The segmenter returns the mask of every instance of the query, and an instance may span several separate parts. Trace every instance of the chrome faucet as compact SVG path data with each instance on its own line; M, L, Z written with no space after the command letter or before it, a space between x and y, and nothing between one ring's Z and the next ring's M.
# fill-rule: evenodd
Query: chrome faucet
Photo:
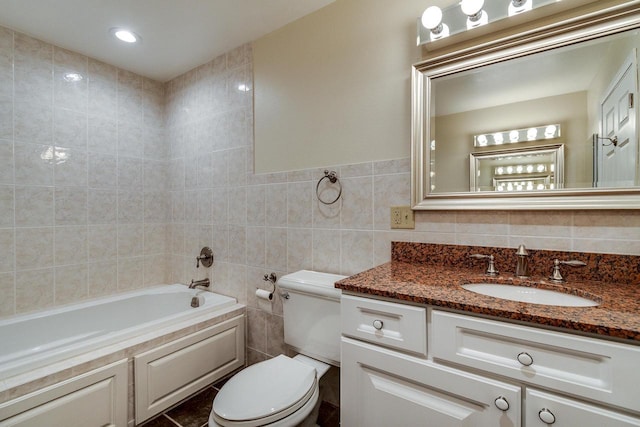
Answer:
M578 260L561 261L555 258L552 274L549 279L554 282L561 283L566 282L560 272L560 265L566 265L574 267L585 266L588 264Z
M524 245L525 244L521 244L518 248L516 252L517 257L516 274L517 277L524 278L529 277L529 273L528 258L529 254Z
M479 259L488 259L487 270L485 271L485 275L490 276L496 276L500 273L495 269L494 260L494 255L473 254L469 256L472 258Z
M210 286L210 282L209 278L204 278L206 279L198 280L192 280L189 286L190 289L192 289L196 287L197 286L208 287Z

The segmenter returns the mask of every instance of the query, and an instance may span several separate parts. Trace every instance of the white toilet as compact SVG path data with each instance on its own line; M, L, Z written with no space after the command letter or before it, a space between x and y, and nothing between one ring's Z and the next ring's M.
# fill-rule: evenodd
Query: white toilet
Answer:
M278 281L279 290L283 293L284 341L298 354L293 359L283 355L249 366L231 378L221 389L215 398L209 420L209 426L234 426L251 427L258 426L289 427L301 425L319 403L319 380L331 365L339 366L340 354L340 304L341 290L334 288L334 283L345 276L302 270L282 277Z

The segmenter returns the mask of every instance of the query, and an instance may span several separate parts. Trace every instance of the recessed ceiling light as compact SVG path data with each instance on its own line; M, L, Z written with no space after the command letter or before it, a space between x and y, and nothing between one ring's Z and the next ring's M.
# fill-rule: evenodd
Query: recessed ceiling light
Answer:
M135 43L141 41L141 37L132 31L122 28L111 28L110 33L120 40L127 43Z

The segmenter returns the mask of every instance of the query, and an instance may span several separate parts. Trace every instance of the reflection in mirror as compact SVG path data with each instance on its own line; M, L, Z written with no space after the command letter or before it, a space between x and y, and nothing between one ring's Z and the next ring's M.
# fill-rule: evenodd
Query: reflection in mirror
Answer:
M564 144L557 144L537 147L487 151L478 153L470 153L470 191L475 192L487 191L508 192L537 191L550 190L563 187L564 179Z
M638 81L637 53L640 42L638 29L625 32L449 74L445 74L431 79L430 132L431 149L429 161L429 187L434 194L482 191L502 191L508 188L509 182L498 178L477 182L472 173L475 158L477 172L487 165L500 159L482 154L484 145L495 139L496 130L513 129L520 132L549 123L557 124L563 133L554 136L553 142L564 146L564 184L560 185L553 179L524 184L523 191L536 190L543 184L546 190L567 189L634 187L639 185L637 114L635 107ZM517 144L534 152L550 141L526 141ZM508 131L500 131L503 143L507 143ZM472 156L472 168L465 166Z

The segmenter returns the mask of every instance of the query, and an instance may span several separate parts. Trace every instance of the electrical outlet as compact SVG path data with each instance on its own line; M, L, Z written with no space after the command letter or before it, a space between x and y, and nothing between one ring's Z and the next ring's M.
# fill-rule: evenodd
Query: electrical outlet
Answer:
M414 213L410 206L392 206L390 209L390 229L414 229L415 227Z

